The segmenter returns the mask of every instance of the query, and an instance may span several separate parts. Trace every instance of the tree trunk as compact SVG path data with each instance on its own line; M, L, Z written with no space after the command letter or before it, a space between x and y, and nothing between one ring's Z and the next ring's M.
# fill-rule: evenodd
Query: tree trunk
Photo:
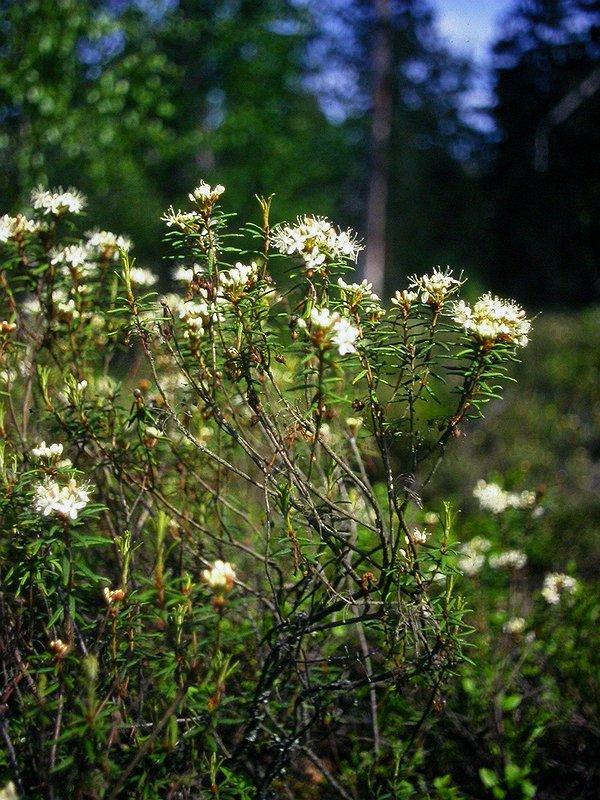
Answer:
M391 12L389 0L375 0L375 16L372 58L372 87L371 160L371 169L367 213L367 243L364 276L372 283L374 292L382 297L385 286L386 226L389 185L389 149L392 114L392 47Z

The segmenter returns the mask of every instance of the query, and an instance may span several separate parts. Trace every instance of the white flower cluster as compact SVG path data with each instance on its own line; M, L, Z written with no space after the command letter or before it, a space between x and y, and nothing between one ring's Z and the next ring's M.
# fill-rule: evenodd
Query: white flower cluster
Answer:
M379 296L372 291L373 285L365 279L360 283L347 283L341 276L338 280L338 285L340 288L343 301L349 308L353 309L362 303L372 304L381 302Z
M34 209L40 211L44 214L52 214L56 216L60 216L66 213L80 214L86 206L86 199L84 195L72 187L65 190L61 187L51 190L47 190L40 186L31 192L31 203Z
M391 304L400 308L404 315L407 316L413 303L418 299L418 291L403 290L401 291L396 291L391 300Z
M502 630L506 633L513 635L519 635L523 633L525 629L526 623L525 619L522 617L512 617L507 620L504 624Z
M77 269L88 263L89 252L87 248L80 244L72 244L60 249L53 251L51 255L51 263L54 265L63 264L70 268Z
M31 452L34 458L41 459L45 459L49 460L59 458L63 452L63 444L57 443L47 445L45 441L42 441L37 447L33 448Z
M197 203L203 207L208 207L214 205L225 191L225 188L219 184L212 188L206 181L201 181L198 187L195 188L189 195L190 200Z
M167 227L172 228L177 228L182 231L187 232L197 232L200 228L202 224L202 220L200 214L195 211L184 212L178 209L177 212L171 205L164 213L160 220L165 222Z
M343 231L335 227L327 218L305 215L297 218L296 225L282 224L273 229L272 236L272 244L279 252L289 255L300 255L307 270L318 271L333 261L344 260L356 261L358 254L362 248L355 235L351 230Z
M185 337L200 338L211 323L224 321L224 312L230 302L225 297L219 296L214 301L210 300L206 289L200 288L197 299L180 304L179 297L174 305L179 306L179 317L186 326Z
M253 262L249 265L242 264L241 262L237 262L233 268L224 271L220 273L219 278L220 287L224 296L228 299L238 299L249 286L255 281L258 270L257 264Z
M9 781L0 791L0 800L19 800L19 799L15 785L13 781Z
M230 591L233 587L237 576L234 568L230 562L225 562L219 559L215 561L210 569L203 570L201 574L202 580L212 589Z
M439 267L430 274L426 274L419 277L415 275L410 278L409 288L415 290L422 303L441 308L448 297L457 292L461 285L461 280L454 278L451 270L447 268L443 271ZM401 295L399 298L397 292L397 299L402 300ZM407 297L412 296L411 292Z
M458 561L458 568L465 574L469 576L473 576L479 573L483 567L485 562L485 553L491 548L491 543L487 538L478 536L461 546L460 550L461 555Z
M70 322L81 317L81 315L74 299L69 297L62 287L57 287L52 294L52 300L62 320L66 322ZM23 300L21 307L21 312L33 317L42 313L43 309L37 297L28 297ZM71 290L75 294L82 294L90 288L86 285L81 284Z
M523 569L527 562L527 555L521 551L516 549L512 549L489 557L489 565L494 569L505 569L512 570Z
M95 231L90 231L86 233L88 247L91 253L99 257L104 260L118 260L120 255L120 251L128 252L131 248L131 241L126 237L115 234L109 231L99 230Z
M158 280L157 276L150 270L138 267L132 267L130 270L130 276L132 283L138 286L153 286Z
M313 343L322 349L326 349L330 345L337 347L340 356L358 352L355 343L359 335L358 329L337 312L332 312L327 308L320 308L313 307L309 318L310 324L310 335ZM298 327L308 329L307 321L302 318L298 320Z
M162 295L158 299L159 306L167 306L170 312L174 315L180 314L182 310L184 310L186 306L186 301L182 295L175 293L169 293Z
M5 243L20 239L26 234L38 231L41 227L41 223L30 219L18 213L15 217L5 214L0 219L0 242Z
M577 580L563 573L550 573L545 576L543 587L541 592L543 597L548 604L554 605L559 603L562 594L566 593L572 596L575 592L577 587Z
M506 491L496 483L492 482L488 483L481 479L477 483L473 491L473 495L479 502L481 508L490 511L495 514L499 514L503 512L508 508L527 508L535 505L536 497L535 493L531 491L513 492Z
M526 318L524 310L516 303L510 300L504 300L486 293L471 306L461 300L455 304L452 314L454 321L478 341L490 345L500 341L523 347L527 345L531 322Z
M88 241L84 243L71 244L59 249L55 249L51 254L51 264L56 265L64 265L67 270L82 270L86 275L95 270L101 261L115 261L119 259L121 250L129 251L131 244L126 238L107 231L87 232ZM132 272L146 272L133 267Z
M198 273L199 275L202 269L200 265L194 264L192 267L180 266L175 267L172 272L172 279L177 282L189 284Z
M52 479L36 487L34 504L37 511L44 516L55 514L61 517L73 520L77 519L79 512L89 503L89 486L79 486L72 477L66 485L62 486Z
M355 438L362 427L364 423L362 418L357 417L346 417L345 423L349 430L351 435Z
M422 544L426 543L428 536L427 532L416 528L411 532L412 539L415 543ZM408 542L408 536L407 538L407 544Z

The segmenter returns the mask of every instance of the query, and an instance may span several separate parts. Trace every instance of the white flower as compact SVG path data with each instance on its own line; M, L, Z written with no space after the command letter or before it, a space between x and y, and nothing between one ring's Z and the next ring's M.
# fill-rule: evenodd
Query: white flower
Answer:
M110 376L100 376L96 381L95 385L95 389L102 394L109 396L114 394L118 392L119 385L115 379Z
M190 201L199 203L199 204L204 207L213 205L225 191L225 188L219 184L214 187L212 187L204 181L201 182L189 195Z
M319 330L327 330L333 326L334 322L340 319L340 315L335 312L333 313L327 308L320 308L314 307L311 309L310 320L313 327Z
M431 275L427 274L420 277L414 275L410 279L409 288L414 289L420 294L421 302L427 304L437 307L441 307L447 298L456 292L459 288L461 284L460 280L453 277L451 270L448 268L443 271L439 267L433 271Z
M392 305L399 307L406 315L409 311L411 306L418 298L418 291L403 290L401 291L396 291L391 300Z
M53 265L60 264L65 264L74 269L81 267L87 263L89 254L87 248L79 244L69 245L62 249L53 251L51 255L51 262Z
M413 541L420 544L424 544L427 540L428 536L427 532L414 528L411 535ZM407 536L407 543L409 541Z
M343 231L336 228L327 218L307 215L297 218L296 224L281 224L272 231L272 244L279 252L289 255L300 255L304 262L305 266L308 270L319 271L325 264L338 260L348 260L355 261L362 247L351 230Z
M34 505L36 510L45 517L53 514L73 520L77 519L78 513L89 503L89 486L78 486L75 479L70 479L65 486L60 486L55 480L49 480L36 487Z
M370 304L379 302L380 298L372 290L372 284L365 279L360 283L356 283L348 284L341 276L338 280L338 285L341 290L342 297L345 302L350 308L354 308L365 301Z
M80 314L78 310L74 299L71 298L66 301L58 301L56 306L59 313L67 321L71 321L80 317Z
M462 300L455 304L452 313L454 321L478 341L488 345L492 345L497 342L504 342L522 347L527 345L531 322L526 318L524 310L512 300L504 300L487 293L476 301L472 307Z
M486 537L476 536L468 542L462 545L460 549L461 555L458 561L458 568L467 575L472 576L480 572L485 562L485 558L484 553L490 549L491 543Z
M220 560L216 560L210 569L203 570L201 574L202 579L211 589L215 589L229 591L232 589L237 577L234 569L231 563Z
M214 301L208 299L208 292L204 289L200 289L197 300L184 302L179 309L179 317L185 324L188 330L188 334L197 337L202 336L205 330L211 323L223 321L224 317L223 313L229 304L225 298L219 297Z
M47 190L42 187L37 187L31 194L31 203L34 209L41 211L45 214L52 214L59 216L67 213L79 214L84 208L86 204L86 199L84 195L75 189L71 187L64 191L61 186L53 190Z
M87 387L89 383L85 379L78 382L75 387L75 391L79 393L83 392Z
M355 437L360 429L363 425L363 419L356 417L349 417L345 419L345 423L349 430L352 436Z
M21 303L21 311L26 314L31 315L36 315L41 313L41 308L40 303L38 298L34 296L30 296L25 298Z
M127 238L113 233L109 231L98 230L92 231L86 233L89 248L98 252L103 259L110 260L118 260L120 255L120 251L129 251L131 248L131 241Z
M359 336L359 332L357 328L343 318L333 324L333 331L332 342L338 349L340 356L355 353L357 352L355 342Z
M0 242L4 243L22 238L27 233L31 233L40 229L41 223L31 220L18 213L15 217L5 214L0 219Z
M516 549L512 549L499 554L490 556L489 561L490 566L494 569L523 569L527 562L527 556L521 551Z
M190 283L196 275L196 271L194 267L177 266L172 272L172 277L174 281L185 283Z
M189 332L197 336L203 336L205 323L208 317L208 306L204 303L190 303L185 303L179 312L179 317L185 324Z
M175 227L185 232L198 232L202 222L201 217L197 211L184 212L180 210L175 211L171 205L160 219L165 222L167 227Z
M46 445L46 441L42 441L36 448L33 448L31 452L33 457L41 459L52 459L60 457L63 451L63 444L57 443Z
M485 557L481 554L470 550L466 550L458 561L458 568L465 574L469 576L473 576L480 572L485 562Z
M469 541L468 546L471 550L474 550L478 552L485 553L489 551L492 545L491 541L485 537L481 536L475 536Z
M495 514L499 514L503 512L508 508L525 508L533 506L536 500L536 493L526 490L519 492L510 492L506 491L496 483L488 483L483 480L479 480L473 490L473 496L479 500L480 506L483 510L488 510Z
M512 617L505 622L502 629L504 632L513 635L520 635L524 631L526 624L525 619L521 617Z
M511 493L511 502L514 508L527 508L535 505L537 497L535 492L527 490L524 490L519 493Z
M0 790L0 800L19 800L15 785L11 780Z
M357 352L355 343L359 335L358 329L337 312L332 312L327 308L312 307L309 319L311 324L311 336L313 343L322 348L332 345L336 346L341 356ZM297 323L300 328L306 329L307 325L306 320L300 318Z
M249 266L238 261L233 268L222 272L219 276L219 283L224 292L225 297L236 296L246 288L249 284L253 282L257 274L258 269L257 264L253 261Z
M573 595L577 587L577 581L572 577L562 573L550 573L545 576L542 592L542 595L548 604L553 605L559 603L562 593L566 593Z
M131 282L139 286L153 286L158 280L157 276L150 270L138 267L131 267L130 272Z
M159 297L159 304L163 306L166 305L170 310L172 314L179 314L185 307L185 301L183 297L175 293L169 293Z

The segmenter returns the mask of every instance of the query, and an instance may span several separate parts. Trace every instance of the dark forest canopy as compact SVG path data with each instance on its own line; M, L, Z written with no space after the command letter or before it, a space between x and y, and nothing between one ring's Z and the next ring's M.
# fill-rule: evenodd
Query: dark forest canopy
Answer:
M536 303L545 302L557 305L586 303L598 298L600 175L598 171L600 91L600 4L591 0L525 0L519 3L494 48L496 104L492 112L500 136L493 168L487 180L487 191L494 205L489 262L497 285Z
M436 33L434 14L426 0L341 0L290 2L283 0L3 0L0 34L0 188L6 209L24 202L32 183L75 184L90 196L90 207L102 210L88 222L131 234L140 260L155 260L162 232L158 218L167 201L184 194L201 177L226 184L230 206L251 213L254 193L269 193L276 185L274 216L286 219L307 208L367 233L367 206L375 191L374 165L382 163L386 202L382 205L387 292L397 287L404 275L438 264L467 269L535 307L561 303L585 304L597 297L597 233L598 179L595 167L598 149L598 3L590 0L525 0L517 2L495 46L493 136L472 129L465 120L464 96L473 83L471 65L451 53ZM390 133L377 154L373 136L373 64L377 41L387 44L388 69L383 73Z

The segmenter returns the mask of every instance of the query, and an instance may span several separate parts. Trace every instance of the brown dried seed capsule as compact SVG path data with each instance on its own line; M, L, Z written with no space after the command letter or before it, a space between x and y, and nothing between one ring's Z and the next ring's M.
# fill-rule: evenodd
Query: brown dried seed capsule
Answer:
M374 575L371 571L367 571L362 575L360 579L360 583L361 587L365 593L370 591L371 586L374 581Z
M50 641L49 648L54 655L57 660L63 659L66 656L70 649L70 645L64 642L60 639Z

